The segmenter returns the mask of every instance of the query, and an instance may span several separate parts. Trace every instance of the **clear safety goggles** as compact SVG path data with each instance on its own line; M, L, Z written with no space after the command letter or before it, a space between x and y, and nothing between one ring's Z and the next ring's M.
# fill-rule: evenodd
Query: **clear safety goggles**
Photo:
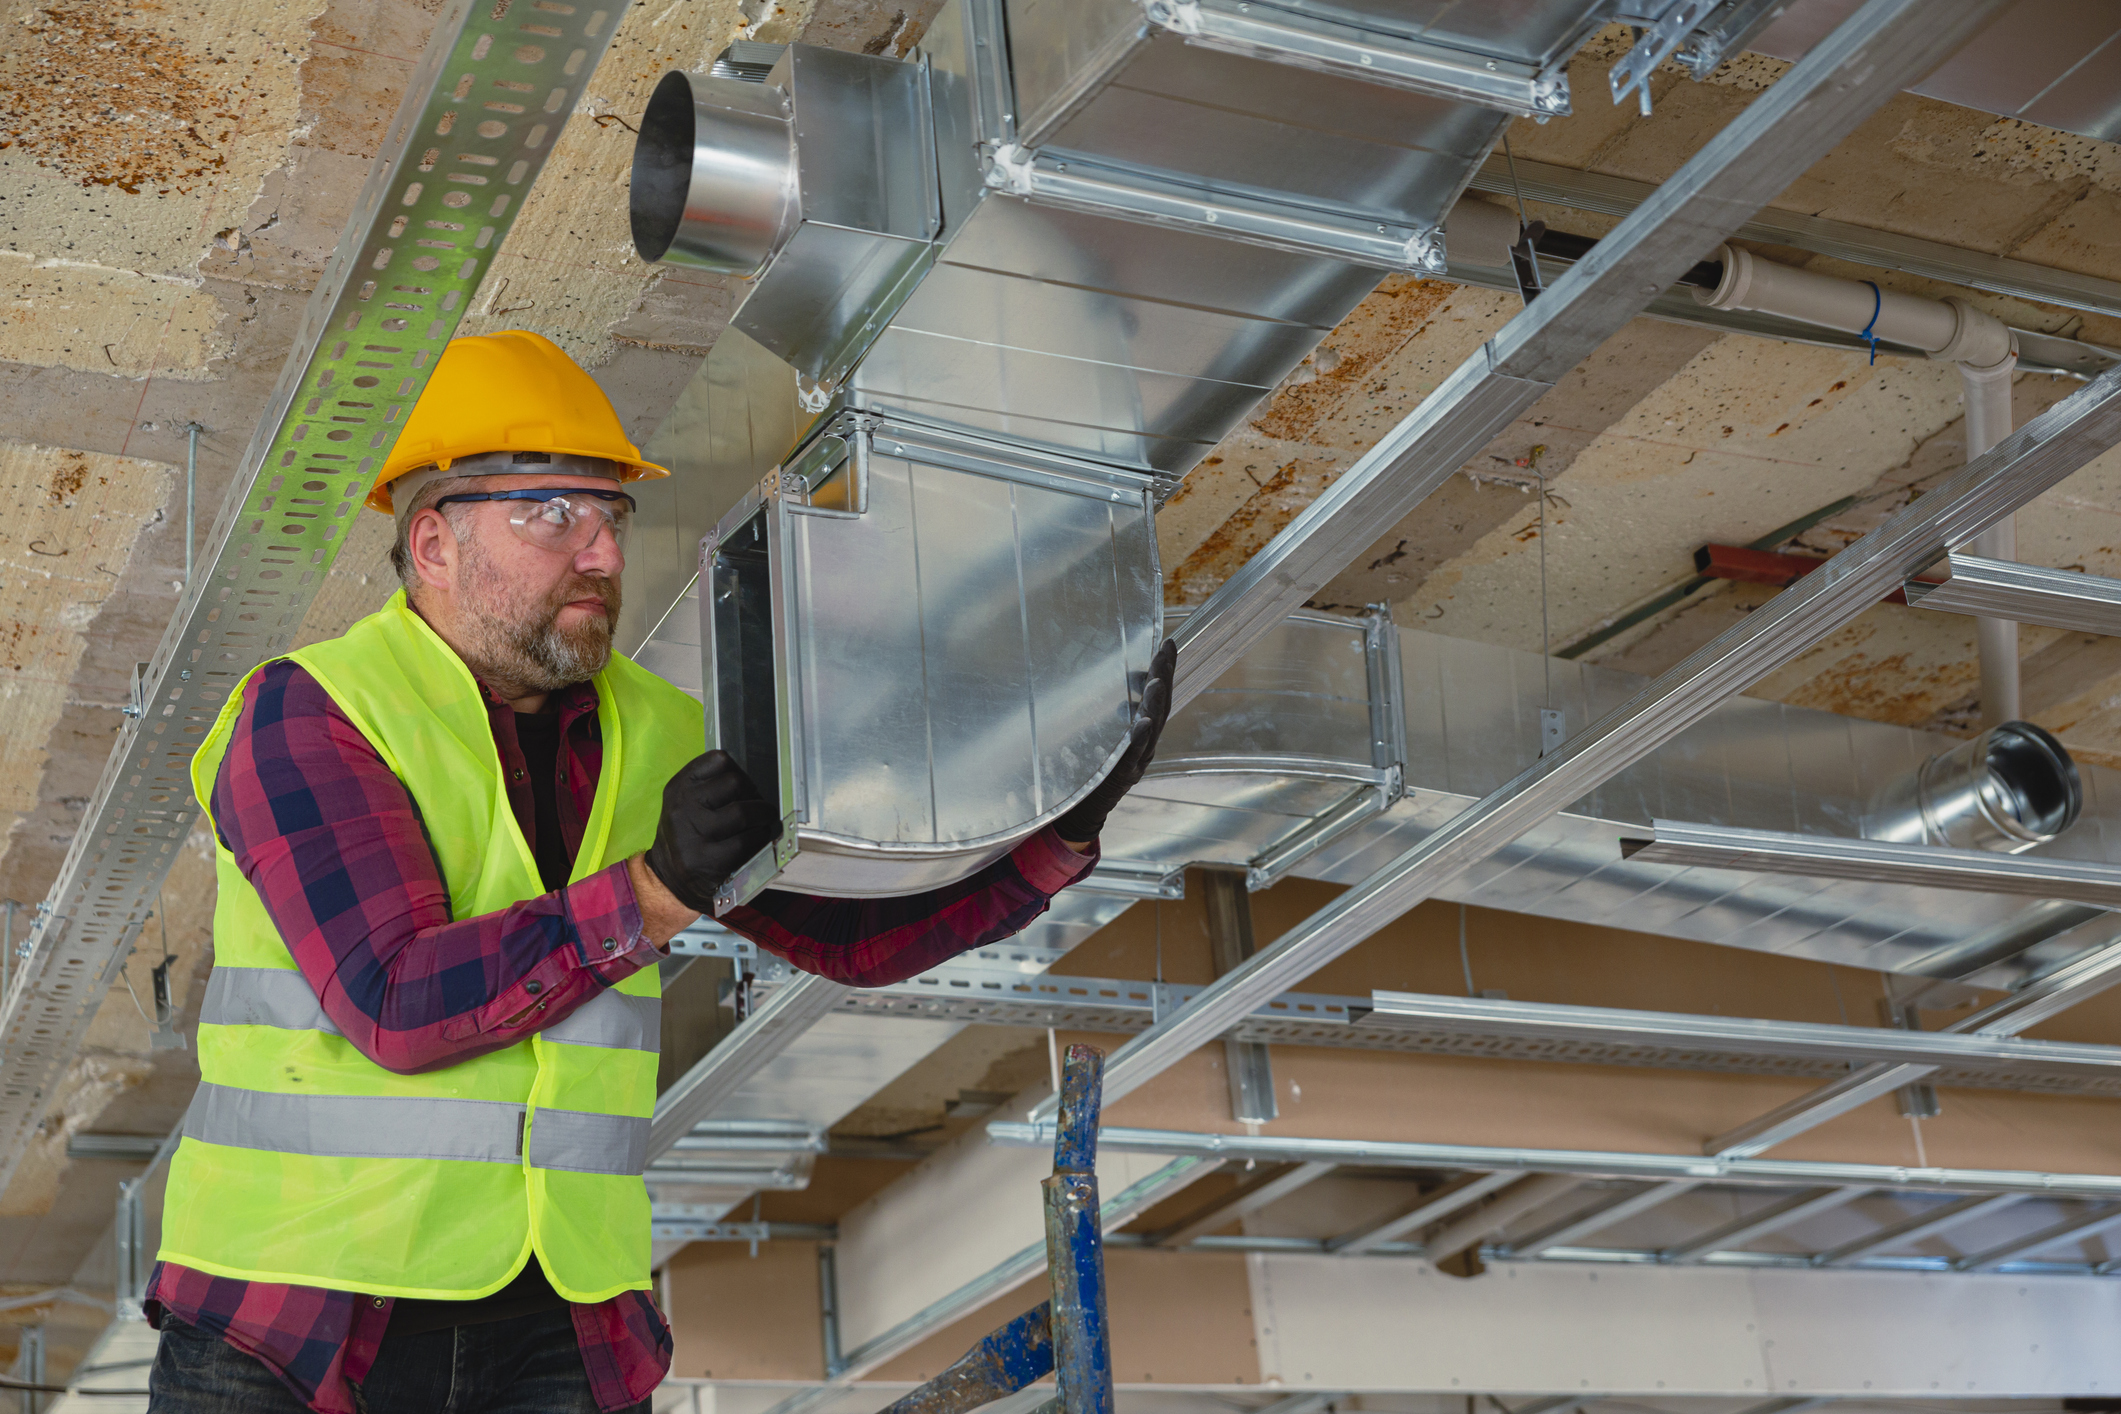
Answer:
M435 503L438 508L456 503L511 502L509 522L517 537L538 548L571 555L587 549L608 526L621 550L636 505L632 497L621 490L561 487L456 494L444 496Z

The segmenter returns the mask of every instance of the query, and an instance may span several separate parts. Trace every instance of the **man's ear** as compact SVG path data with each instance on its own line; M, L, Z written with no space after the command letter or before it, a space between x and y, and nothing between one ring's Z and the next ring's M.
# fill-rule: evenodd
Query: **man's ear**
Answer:
M430 507L421 510L412 517L407 530L407 552L422 586L446 592L453 592L461 560L461 546L447 517L440 511Z

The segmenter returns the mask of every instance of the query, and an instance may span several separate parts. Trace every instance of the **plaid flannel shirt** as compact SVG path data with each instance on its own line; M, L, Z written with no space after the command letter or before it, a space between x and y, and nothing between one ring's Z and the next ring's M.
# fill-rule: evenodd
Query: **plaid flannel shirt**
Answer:
M253 676L212 794L213 820L335 1026L370 1060L401 1074L439 1069L515 1043L663 955L646 937L624 863L491 914L456 921L412 796L312 676L286 660ZM831 899L770 890L719 920L802 969L861 987L905 979L963 951L1010 936L1045 911L1052 895L1090 870L1097 853L1075 854L1049 828L966 881L919 895L871 900ZM317 1414L356 1414L352 1385L367 1377L388 1326L392 1300L357 1293L221 1278L162 1262L149 1281L149 1317L171 1316L212 1333L264 1363ZM629 1292L600 1304L571 1307L580 1349L599 1407L619 1411L646 1399L668 1371L672 1339L648 1292ZM560 728L558 812L569 857L579 848L603 759L595 690L584 684L555 695ZM534 797L509 706L488 692L489 714L515 817L535 849ZM622 939L615 953L591 944Z

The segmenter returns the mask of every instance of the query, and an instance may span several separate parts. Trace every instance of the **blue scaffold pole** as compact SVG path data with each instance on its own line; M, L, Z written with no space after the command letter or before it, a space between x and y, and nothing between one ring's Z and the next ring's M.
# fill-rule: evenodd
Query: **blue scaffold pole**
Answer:
M1104 1054L1091 1046L1070 1045L1064 1065L1053 1174L1043 1184L1052 1298L995 1331L939 1375L886 1408L881 1414L963 1414L1021 1390L1050 1373L1056 1376L1057 1395L1034 1414L1113 1414L1113 1396L1095 1157Z
M1114 1405L1100 1215L1095 1163L1104 1054L1090 1046L1070 1045L1064 1065L1053 1173L1044 1183L1055 1373L1059 1414L1112 1414Z

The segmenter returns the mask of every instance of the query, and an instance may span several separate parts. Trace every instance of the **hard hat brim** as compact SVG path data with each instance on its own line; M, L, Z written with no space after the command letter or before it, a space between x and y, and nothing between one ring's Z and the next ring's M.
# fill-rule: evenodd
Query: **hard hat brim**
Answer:
M651 479L663 479L671 475L668 468L642 460L612 458L607 451L596 451L554 446L536 449L556 455L566 455L621 462L625 469L619 480L622 484ZM423 468L419 466L409 466L390 472L387 479L380 479L365 500L366 507L388 514L396 514L390 487L402 477ZM482 470L466 474L480 476L538 474L538 467L527 466L518 471ZM479 453L466 453L423 465L436 465L442 460L452 464ZM516 451L521 448L498 448L493 450Z

